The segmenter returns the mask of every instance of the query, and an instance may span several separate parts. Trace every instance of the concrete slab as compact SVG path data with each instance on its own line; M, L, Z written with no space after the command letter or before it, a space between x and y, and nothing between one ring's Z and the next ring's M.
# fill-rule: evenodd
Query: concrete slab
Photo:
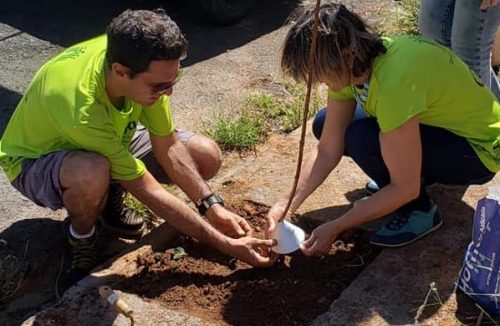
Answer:
M400 325L418 323L422 325L455 325L461 323L454 315L460 307L457 301L454 289L464 256L466 247L470 241L475 203L486 194L485 187L473 186L465 192L462 202L458 196L461 192L459 187L436 187L430 191L438 205L449 207L447 211L441 211L444 222L443 228L421 240L400 249L385 249L371 265L367 267L331 306L329 310L315 321L314 325ZM416 321L417 309L423 304L431 283L435 284L439 300L433 291L421 316ZM499 186L500 178L497 177L489 184Z
M85 288L68 300L61 302L39 314L28 319L22 325L26 326L37 325L66 325L70 324L81 325L114 325L118 326L141 325L185 325L189 326L202 325L210 325L200 319L167 309L153 302L148 302L134 295L117 291L116 292L133 310L133 316L134 324L132 324L130 319L121 314L117 314L113 307L98 295L96 290L92 288Z

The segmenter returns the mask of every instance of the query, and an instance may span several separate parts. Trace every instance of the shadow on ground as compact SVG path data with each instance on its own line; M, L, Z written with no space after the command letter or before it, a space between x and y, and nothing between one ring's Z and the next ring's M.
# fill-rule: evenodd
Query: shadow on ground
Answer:
M0 238L7 242L0 244L0 260L4 265L0 264L0 272L9 271L5 274L0 274L0 298L4 298L0 303L0 325L13 325L18 324L35 313L55 303L55 297L54 293L55 281L60 266L60 262L66 241L68 221L57 221L50 218L28 218L15 223L0 233ZM128 248L130 244L98 228L98 249L100 261L103 262L120 252ZM6 274L12 274L6 278Z
M467 187L437 185L429 189L430 196L437 204L444 222L443 227L435 232L405 247L384 250L383 259L372 265L360 278L356 285L344 294L337 302L332 305L331 310L320 318L318 323L355 325L373 318L374 314L379 316L389 325L414 324L417 309L424 301L425 296L429 290L429 284L434 281L442 302L447 302L454 290L454 283L458 276L467 246L470 241L474 209L462 200ZM418 319L420 323L431 318L434 322L443 318L441 314L443 310L437 299L431 294L428 304ZM355 200L360 198L358 191L346 194L346 197ZM335 209L331 211L332 216L338 216L343 210ZM359 293L364 293L360 299Z
M0 137L2 136L6 126L7 126L10 116L21 98L21 95L17 93L5 88L0 85Z
M2 296L7 296L0 305L0 324L9 325L18 324L33 312L46 306L54 300L54 282L58 270L63 238L63 223L49 218L30 218L14 223L0 234L0 239L6 240L6 244L0 254L0 260L4 261L10 261L10 269L16 270L16 275L3 275Z
M254 8L238 23L228 26L217 26L211 23L200 14L199 10L193 10L196 6L183 4L187 1L147 0L99 1L95 0L85 1L80 0L72 1L55 0L51 1L13 0L2 0L2 8L0 12L0 24L11 26L12 30L0 38L3 47L15 49L12 41L21 34L25 33L42 40L65 47L104 33L106 27L111 19L127 8L142 9L149 9L164 7L185 33L189 42L188 58L183 61L183 66L189 66L195 63L206 60L232 49L239 47L282 26L291 11L296 7L298 0L285 0L273 1L257 0ZM2 134L15 107L21 96L17 93L6 88L4 78L20 78L16 76L9 76L0 76L0 135ZM37 51L35 40L30 46L30 51ZM30 76L34 75L38 67L34 67ZM21 58L25 53L13 53ZM28 86L28 80L21 83ZM24 51L21 45L19 50L12 51Z
M111 19L127 8L140 9L151 9L161 7L165 8L167 12L178 24L186 35L190 43L189 55L184 64L189 65L210 58L226 51L243 45L282 26L285 20L299 0L288 0L272 1L258 0L252 11L237 24L229 26L216 26L212 24L201 14L196 5L185 5L186 1L148 0L99 1L95 0L85 1L80 0L72 1L55 0L51 1L13 0L3 0L0 15L0 22L13 27L19 30L3 37L0 41L16 36L19 32L27 33L36 37L65 47L100 34L104 32L106 26Z
M124 324L123 317L109 303L98 295L98 289L99 285L80 288L77 286L73 288L59 301L48 308L28 319L26 319L30 316L26 316L24 324L35 326L56 325L97 325L101 326L122 325L129 325L128 319ZM92 278L92 277L85 279L89 282L93 282L100 284L111 283L117 279L113 274L105 277ZM123 318L120 323L119 317Z

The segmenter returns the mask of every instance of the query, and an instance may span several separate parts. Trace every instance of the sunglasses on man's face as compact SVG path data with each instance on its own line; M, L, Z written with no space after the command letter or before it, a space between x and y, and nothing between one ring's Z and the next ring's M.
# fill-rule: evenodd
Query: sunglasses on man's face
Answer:
M163 94L173 87L176 83L180 81L184 75L184 71L183 68L180 68L175 77L173 81L165 83L161 83L153 85L150 85L150 87L152 95L161 95Z

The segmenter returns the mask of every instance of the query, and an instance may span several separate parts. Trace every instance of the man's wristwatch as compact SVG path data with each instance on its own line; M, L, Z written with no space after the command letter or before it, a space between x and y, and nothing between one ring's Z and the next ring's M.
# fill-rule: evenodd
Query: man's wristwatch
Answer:
M217 204L224 206L224 202L222 198L216 194L212 194L199 200L196 204L196 206L201 216L202 215L203 216L212 205Z

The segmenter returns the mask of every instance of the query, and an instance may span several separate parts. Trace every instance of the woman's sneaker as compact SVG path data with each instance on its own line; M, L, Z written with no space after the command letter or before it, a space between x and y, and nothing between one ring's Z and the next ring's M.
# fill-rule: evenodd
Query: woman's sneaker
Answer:
M401 209L396 212L385 225L370 237L370 243L376 245L386 247L398 247L406 245L426 235L439 228L442 224L442 220L437 209L437 206L432 202L430 202L430 207L428 211Z
M89 274L89 273L96 265L96 252L95 248L96 238L96 232L91 237L84 239L77 239L68 233L68 241L62 258L59 272L56 279L55 292L57 299L61 298L65 291Z

